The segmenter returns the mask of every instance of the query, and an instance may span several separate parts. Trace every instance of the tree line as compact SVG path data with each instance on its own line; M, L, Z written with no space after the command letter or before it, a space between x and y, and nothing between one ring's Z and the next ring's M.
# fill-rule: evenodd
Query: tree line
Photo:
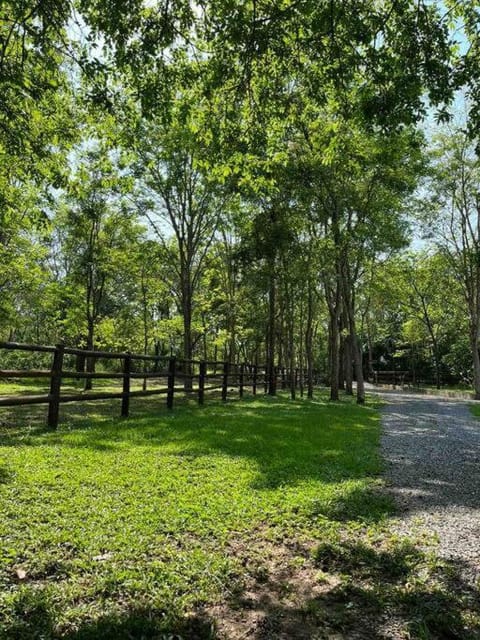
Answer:
M365 402L364 380L376 368L401 367L420 380L472 383L480 398L480 227L478 167L478 9L474 1L447 2L347 0L343 3L313 0L167 1L44 0L34 4L9 0L3 6L0 29L0 199L0 335L4 339L160 354L202 359L267 363L270 393L275 393L275 366L308 369L308 395L313 395L313 369L321 371L335 400L343 388ZM460 126L454 121L461 94L468 110ZM436 119L434 136L425 127L425 118ZM94 368L88 360L78 367Z

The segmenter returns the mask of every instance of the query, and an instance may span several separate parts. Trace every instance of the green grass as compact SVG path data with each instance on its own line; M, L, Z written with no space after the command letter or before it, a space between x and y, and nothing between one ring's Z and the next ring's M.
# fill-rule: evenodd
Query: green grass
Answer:
M472 386L464 384L450 385L442 385L440 389L433 385L417 385L407 384L401 385L397 384L397 389L401 389L413 393L446 396L454 398L456 397L463 398L474 397L474 392Z
M476 417L480 417L480 404L470 404L469 407L472 414L473 415Z
M351 625L399 605L413 636L431 638L427 612L451 613L453 629L465 624L470 604L460 605L454 597L446 609L443 587L416 573L427 565L424 556L388 536L385 527L392 506L380 489L379 414L376 406L359 407L349 400L332 404L322 397L313 401L263 397L225 403L214 401L202 408L184 403L169 414L150 401L136 405L136 417L125 421L110 417L119 406L91 404L88 418L72 409L58 433L45 432L37 428L39 414L32 414L31 427L25 426L28 415L21 412L22 428L4 427L0 439L0 640L166 638L175 633L186 639L218 637L216 621L256 607L245 600L248 591L267 591L269 605L260 605L270 625L261 638L279 638L278 625L290 618L299 630L325 628L348 635ZM312 590L325 581L331 586L320 596L307 596L291 605L299 575ZM415 635L420 625L426 625L426 635ZM408 619L408 608L415 612L416 619ZM240 638L232 631L224 637Z
M200 408L184 406L170 414L150 415L125 421L103 419L63 427L59 433L5 433L0 451L2 481L0 505L2 589L1 611L8 637L30 637L30 607L46 609L44 634L70 629L107 614L114 615L132 607L163 610L165 629L176 623L192 606L221 597L233 587L241 569L226 548L232 539L246 539L260 534L271 539L308 534L319 538L343 520L380 518L387 505L369 493L381 468L376 449L380 421L375 409L322 402L292 402L287 399L261 399ZM14 572L19 568L27 573L20 582Z
M40 394L49 392L50 381L49 378L28 378L24 379L16 379L0 380L0 396ZM122 379L97 379L93 381L93 387L92 392L99 391L122 391ZM81 392L84 388L85 381L72 379L68 380L64 378L61 389L62 393ZM131 379L131 389L140 389L142 385L142 379ZM155 381L150 380L148 384L148 388L153 388L157 386L165 386Z

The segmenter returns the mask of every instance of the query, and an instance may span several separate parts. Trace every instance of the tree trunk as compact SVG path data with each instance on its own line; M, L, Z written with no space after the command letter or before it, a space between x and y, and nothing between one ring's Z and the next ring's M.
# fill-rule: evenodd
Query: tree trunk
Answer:
M147 290L144 278L144 274L142 271L142 286L143 328L143 352L145 356L148 351L148 309L147 294ZM147 386L147 378L144 376L142 384L142 390L146 392ZM147 361L144 361L143 366L144 374L147 370Z
M295 373L296 365L295 351L294 320L294 304L292 295L290 295L288 300L289 304L286 327L288 336L287 342L288 344L288 354L289 380L288 380L290 387L291 399L296 400L296 384L297 382Z
M475 399L480 400L480 355L478 346L478 331L475 327L471 329L470 343L472 354L473 365L474 381L474 385Z
M82 354L77 354L75 358L75 370L77 373L81 373L85 372L85 364L86 360L84 355Z
M353 345L354 361L355 372L357 387L357 404L365 404L365 390L363 368L363 362L362 351L357 335L353 331L351 337Z
M191 311L186 309L183 317L184 339L184 346L183 355L185 360L183 369L185 374L184 385L185 391L191 391L192 387L191 371L192 371L191 365L192 355L192 342L191 319Z
M289 341L288 328L286 332L285 329L284 322L285 314L284 302L280 307L279 314L279 320L277 330L277 337L276 341L277 347L277 368L280 373L288 360L287 350L288 351L287 345Z
M185 375L184 384L185 391L191 391L192 385L191 370L192 372L191 364L193 349L192 330L191 326L192 320L192 303L191 288L189 274L184 272L182 275L182 302L183 324L183 337L184 341L183 348L183 357L185 361L184 364L183 371Z
M362 356L362 352L357 335L355 317L355 301L354 294L355 280L349 268L348 261L344 260L341 267L338 272L341 280L341 288L345 313L348 325L349 334L349 338L353 360L357 391L357 404L365 404L365 391L363 367Z
M272 261L270 265L269 284L269 304L268 323L267 346L267 364L268 394L270 395L276 395L275 357L275 320L276 298L276 291L274 269L274 261Z
M300 372L299 385L300 397L303 398L304 396L304 350L302 341L304 333L304 312L303 295L300 304L300 315L299 330L300 334L299 347L299 366Z
M336 402L339 398L339 342L338 319L338 313L330 313L329 330L329 341L330 363L330 399Z
M368 327L368 377L369 379L373 379L373 349L372 340L370 330Z
M346 297L347 308L349 324L349 339L351 343L351 352L353 356L355 374L357 389L357 404L365 404L365 391L363 367L362 349L361 349L356 330L356 326L354 314L354 307L353 298L349 291Z
M436 388L439 389L441 388L441 375L440 364L437 346L434 346L434 354L435 370L436 384Z
M345 379L346 375L345 364L346 353L345 352L348 347L346 344L346 338L343 334L343 325L339 329L339 390L345 391Z
M203 351L203 360L207 361L208 359L208 346L207 325L205 315L205 313L202 313L202 327L203 333L202 337Z
M228 320L229 328L228 353L228 358L229 362L234 363L236 360L236 330L235 323L233 320L233 316L230 315L229 322Z
M341 304L341 291L338 277L333 287L329 282L325 282L325 292L329 315L329 329L328 352L328 370L330 390L330 400L339 400L339 320Z
M89 351L93 351L94 347L94 326L93 319L90 318L88 319L87 332L86 349ZM86 357L86 373L95 373L95 358L91 357ZM84 390L87 391L92 390L93 386L91 378L86 378L85 381Z
M311 286L309 286L307 313L305 339L305 346L307 369L307 397L312 400L313 396L313 320L313 294Z
M352 396L353 394L353 364L352 360L354 356L353 351L352 337L351 337L350 333L345 337L344 344L344 364L345 384L345 388L346 394Z

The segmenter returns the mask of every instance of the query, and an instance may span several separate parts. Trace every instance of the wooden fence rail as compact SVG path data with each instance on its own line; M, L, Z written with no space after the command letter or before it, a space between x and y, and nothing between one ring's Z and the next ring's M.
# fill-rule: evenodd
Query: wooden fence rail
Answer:
M396 385L402 385L410 381L411 375L409 371L403 370L377 370L373 372L373 380L374 384L387 384L396 387Z
M183 393L197 394L199 404L204 405L206 392L220 390L223 402L227 400L229 389L236 388L241 399L246 389L251 388L252 395L256 395L259 384L264 384L266 393L268 386L268 373L267 366L247 363L235 364L223 361L185 360L170 357L154 356L124 352L95 351L69 347L62 344L53 346L0 342L0 350L46 353L53 355L50 369L0 369L0 379L33 378L47 378L50 382L49 393L38 395L16 395L0 397L0 407L17 406L35 404L48 404L47 426L52 429L57 429L59 421L59 409L61 403L116 399L121 399L121 417L128 417L130 410L130 398L135 397L144 397L156 395L165 395L167 409L173 408L175 394ZM79 380L111 379L121 381L122 391L103 391L72 393L62 390L63 381L68 379ZM87 357L96 361L100 359L119 360L121 370L93 372L69 370L65 368L65 356L80 356L84 363ZM299 369L292 373L287 368L276 368L276 380L280 382L282 388L286 388L288 381L293 381L293 396L298 383ZM135 371L136 361L151 362L156 366L154 371ZM146 389L146 380L164 381L163 387ZM131 382L139 379L144 380L144 389L132 391ZM303 373L303 380L306 380L306 369ZM184 386L176 386L181 381Z

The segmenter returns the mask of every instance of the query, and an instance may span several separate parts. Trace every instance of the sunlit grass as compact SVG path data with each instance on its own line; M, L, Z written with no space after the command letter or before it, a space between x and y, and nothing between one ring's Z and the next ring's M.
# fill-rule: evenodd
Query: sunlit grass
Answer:
M480 417L480 404L470 404L469 407L472 414L476 417Z
M262 397L241 402L214 403L204 408L182 406L169 414L164 411L124 421L103 416L85 421L74 417L56 433L5 430L0 450L1 486L0 520L1 534L1 638L32 638L32 620L46 639L82 627L87 635L87 626L107 615L120 616L128 609L163 611L158 628L171 629L193 606L227 597L241 578L242 568L227 547L232 540L248 540L260 536L273 541L289 537L332 538L346 522L377 521L388 511L388 503L374 491L380 467L378 453L379 417L375 408L323 401L295 401Z
M132 400L132 419L118 419L119 402L70 404L62 408L62 425L57 433L43 430L44 414L25 407L1 412L6 418L0 433L0 640L158 639L176 634L185 639L236 638L240 635L217 635L215 619L229 611L243 611L245 589L280 589L279 603L263 611L272 629L260 637L276 640L276 624L290 617L302 637L321 628L348 638L355 628L368 637L390 616L409 638L435 639L442 628L452 637L475 638L480 629L476 606L479 594L463 583L458 566L442 564L419 549L414 541L400 539L388 531L392 505L381 488L382 463L379 454L380 418L377 403L360 407L347 397L334 404L319 392L314 401L262 396L223 403L208 396L205 407L180 399L173 412L166 411L163 399ZM295 566L301 572L308 566L310 587L325 584L319 596L300 595L298 609L292 609L291 599L295 594ZM211 617L215 605L223 612ZM269 566L278 554L277 568Z

